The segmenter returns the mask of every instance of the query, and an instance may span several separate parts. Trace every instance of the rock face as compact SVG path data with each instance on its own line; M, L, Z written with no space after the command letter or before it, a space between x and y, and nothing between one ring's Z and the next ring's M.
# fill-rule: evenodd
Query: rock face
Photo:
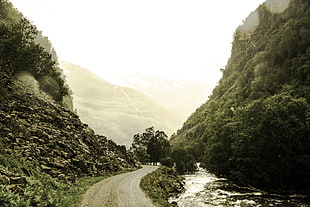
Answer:
M0 135L1 139L0 143L5 151L20 154L28 160L37 162L42 170L55 177L69 181L74 181L75 177L84 175L93 176L103 175L126 168L134 167L136 163L132 157L127 154L125 146L120 146L103 136L98 135L87 125L82 123L77 115L58 105L37 96L33 93L26 93L16 92L14 85L10 84L9 91L6 90L5 96L0 96ZM13 179L5 173L0 173L0 182L10 184L16 182L21 182L23 178Z

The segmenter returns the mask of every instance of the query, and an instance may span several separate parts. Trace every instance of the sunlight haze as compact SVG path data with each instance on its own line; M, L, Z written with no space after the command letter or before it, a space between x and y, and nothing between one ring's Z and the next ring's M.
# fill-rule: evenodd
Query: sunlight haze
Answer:
M88 1L76 0L11 0L14 6L36 25L52 43L58 55L59 59L80 65L94 72L104 79L113 82L117 81L117 77L128 73L143 72L156 74L169 79L184 80L198 80L206 82L214 86L221 76L220 69L224 68L230 55L231 45L234 31L251 12L256 9L264 0L221 0L213 1L199 0L195 1L163 0L152 1L146 0L127 0L107 1L92 0Z

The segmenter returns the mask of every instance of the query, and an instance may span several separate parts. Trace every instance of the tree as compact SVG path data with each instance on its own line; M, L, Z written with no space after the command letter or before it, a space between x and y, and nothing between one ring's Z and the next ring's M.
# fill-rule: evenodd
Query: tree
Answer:
M141 163L145 163L150 161L150 157L146 150L147 150L147 145L149 141L150 137L148 134L151 134L153 130L152 128L148 128L147 130L146 128L146 133L140 134L135 134L133 138L133 142L131 148L131 150L133 150L135 157L136 155L137 160L141 162Z
M264 100L258 100L236 110L235 124L232 143L232 155L229 161L230 170L229 177L238 182L252 185L263 188L286 190L292 188L297 189L301 189L310 184L307 178L310 172L310 154L309 107L305 99L301 98L295 98L285 93L281 93Z
M184 174L191 173L195 172L197 168L195 159L194 158L185 148L181 147L174 148L171 154L173 161L174 159L176 169L179 174Z
M144 133L140 134L135 134L133 138L133 142L131 148L134 152L138 160L143 163L148 162L161 162L161 160L169 155L170 151L170 146L167 135L162 131L157 130L155 132L154 127L150 127L146 129Z
M25 71L31 74L39 82L41 90L42 90L51 95L53 99L59 103L62 103L62 99L64 96L69 94L69 90L64 83L59 69L49 53L45 49L35 42L35 38L38 36L38 32L35 26L33 26L27 19L23 18L16 23L0 23L0 71L10 77L12 77L17 74Z
M169 155L170 150L170 146L167 135L162 131L156 131L153 137L151 137L147 146L147 151L150 156L151 163L152 162L161 162L161 160Z
M211 172L217 175L227 177L236 182L243 185L249 185L267 190L288 190L309 191L310 187L310 134L309 130L310 84L310 31L309 27L310 19L310 1L304 1L292 0L289 6L284 12L275 14L269 11L265 5L261 5L257 10L260 15L260 23L254 31L246 34L237 29L234 36L231 56L223 71L223 76L213 91L208 101L197 109L189 118L173 138L174 145L181 145L185 148L192 147L194 143L204 142L203 159L202 164ZM193 147L192 154L199 159L200 155Z

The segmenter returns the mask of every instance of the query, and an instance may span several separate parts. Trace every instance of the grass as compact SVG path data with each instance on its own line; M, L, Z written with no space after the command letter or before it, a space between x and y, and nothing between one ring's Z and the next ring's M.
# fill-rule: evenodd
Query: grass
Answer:
M21 176L26 178L26 184L18 185L10 185L0 184L0 200L1 206L6 207L11 207L15 206L22 207L28 207L32 206L43 207L49 206L50 207L73 206L76 201L75 195L78 193L78 189L75 185L70 185L43 172L41 170L37 163L27 161L20 156L13 153L11 154L0 154L0 168L7 170L16 175Z
M125 169L105 176L97 177L86 177L78 178L74 184L69 184L63 181L53 177L41 171L38 163L28 161L13 152L6 153L0 150L0 168L7 170L16 175L21 176L26 178L26 184L20 185L7 185L0 182L0 207L29 207L33 206L40 207L78 207L81 201L83 195L89 187L98 182L114 175L131 171L135 169Z
M177 174L175 170L167 167L161 166L160 168L156 170L142 178L140 185L142 189L152 201L156 206L165 207L167 207L174 206L168 202L169 197L173 196L179 193L183 190L183 180L184 178L178 175Z

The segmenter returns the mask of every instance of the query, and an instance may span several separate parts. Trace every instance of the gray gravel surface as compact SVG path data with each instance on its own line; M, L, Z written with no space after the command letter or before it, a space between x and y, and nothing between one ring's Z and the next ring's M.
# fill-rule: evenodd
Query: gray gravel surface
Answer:
M158 168L155 166L144 166L141 169L127 173L111 177L107 179L101 181L91 187L85 194L82 201L80 207L152 207L154 206L141 189L140 186L140 182L143 177Z

